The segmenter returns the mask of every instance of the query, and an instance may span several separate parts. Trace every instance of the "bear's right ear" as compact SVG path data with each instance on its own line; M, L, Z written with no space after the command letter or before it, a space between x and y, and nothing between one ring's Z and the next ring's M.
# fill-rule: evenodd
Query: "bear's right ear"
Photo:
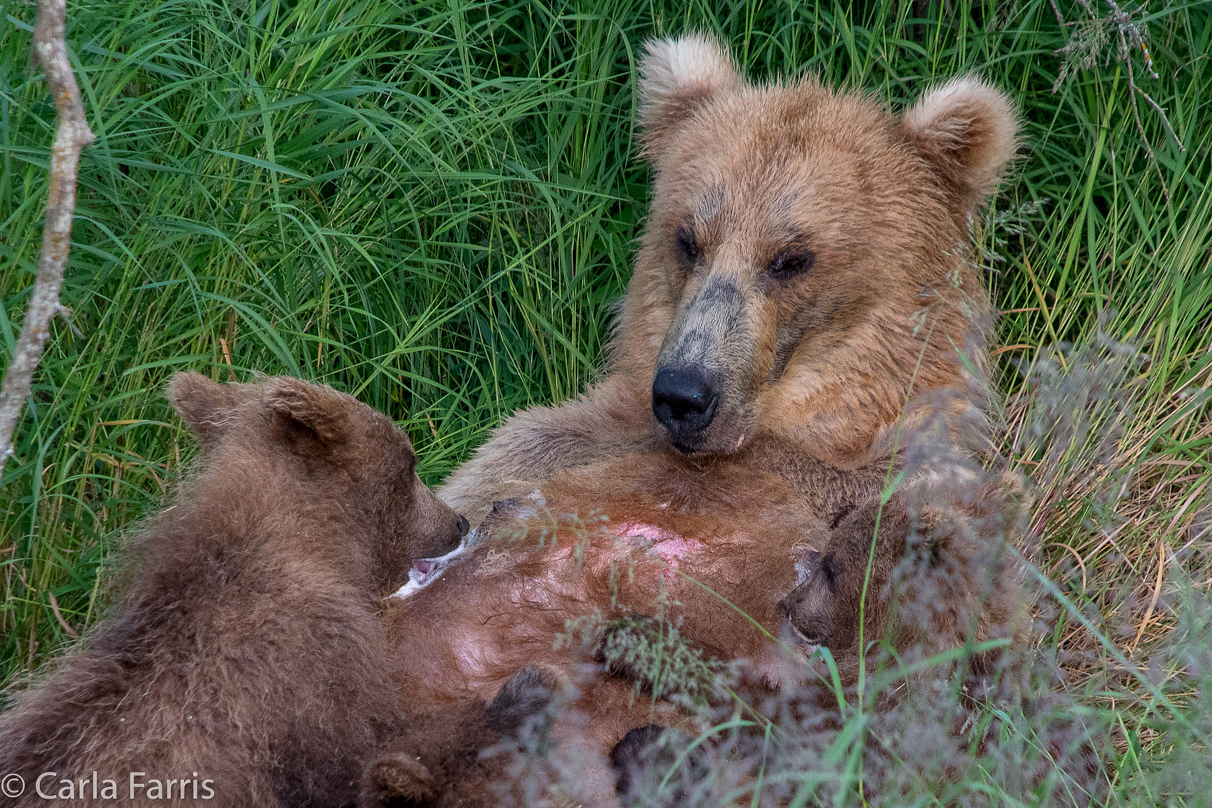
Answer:
M313 456L325 455L345 444L349 436L349 402L336 391L323 385L312 384L290 377L275 377L266 383L265 403L271 414L278 439L282 441L290 451L300 455Z
M640 61L639 103L639 122L642 130L641 139L644 154L650 158L659 152L670 135L701 106L715 96L739 88L743 83L727 51L715 39L701 33L692 33L676 38L661 38L647 43Z
M235 396L232 390L196 372L176 372L167 387L166 396L177 413L194 433L204 449L211 446L220 438L225 429L228 415L235 404Z

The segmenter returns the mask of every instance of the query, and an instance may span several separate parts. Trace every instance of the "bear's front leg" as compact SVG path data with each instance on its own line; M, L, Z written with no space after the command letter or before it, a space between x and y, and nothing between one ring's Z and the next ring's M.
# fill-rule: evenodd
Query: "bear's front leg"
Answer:
M657 432L649 395L615 379L608 379L587 395L556 407L533 407L510 416L469 459L449 476L438 490L438 496L475 526L485 517L495 501L528 494L564 469L588 464L635 451L655 444Z

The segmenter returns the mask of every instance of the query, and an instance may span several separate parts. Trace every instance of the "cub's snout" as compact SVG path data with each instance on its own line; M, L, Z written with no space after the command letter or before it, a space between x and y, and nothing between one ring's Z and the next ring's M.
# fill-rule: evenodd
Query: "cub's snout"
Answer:
M458 547L469 532L470 526L467 519L440 500L414 473L412 483L411 499L413 504L411 516L413 523L411 532L407 533L411 558L428 558L442 555Z

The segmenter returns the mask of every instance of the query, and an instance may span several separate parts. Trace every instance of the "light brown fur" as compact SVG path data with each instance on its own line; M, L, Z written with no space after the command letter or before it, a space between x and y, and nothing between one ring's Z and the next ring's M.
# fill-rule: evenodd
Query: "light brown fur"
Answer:
M959 384L963 373L956 350L970 345L974 323L988 307L981 279L966 257L969 224L1015 150L1015 113L1004 95L970 76L928 92L899 119L866 94L832 91L811 79L757 86L742 80L719 45L699 35L649 43L640 88L644 153L654 165L653 205L610 352L607 375L581 398L554 408L533 408L514 416L439 490L442 498L478 522L492 501L529 490L564 469L631 452L659 453L673 446L686 456L727 455L762 437L840 469L859 468L887 455L891 436L912 394ZM667 368L687 368L710 382L719 402L709 426L691 435L678 435L654 416L654 374Z
M574 675L578 657L567 649L555 649L552 641L567 630L568 621L594 614L606 619L635 612L681 621L682 636L730 658L760 655L769 637L759 626L778 630L777 598L795 586L792 552L814 522L813 508L776 475L734 465L689 469L672 457L633 456L564 472L544 486L545 506L516 500L479 526L475 545L427 587L389 606L386 631L396 642L396 660L410 704L434 706L491 697L516 670L537 663ZM631 683L602 676L584 685L577 706L586 716L589 737L604 753L630 729L670 709L633 700ZM677 537L651 543L629 538L623 522L641 523L668 531ZM695 582L709 582L712 592Z
M28 788L16 806L43 805L34 788L39 773L57 773L46 785L58 794L61 780L99 779L116 781L119 805L351 805L363 760L396 728L397 689L377 608L377 594L405 574L413 559L443 553L458 543L467 523L442 503L416 478L411 443L387 418L333 389L280 377L249 385L218 385L193 372L175 376L168 397L202 444L201 460L177 501L149 521L134 549L128 590L107 618L35 686L17 695L12 709L0 717L0 772L23 775ZM144 772L143 782L189 779L188 792L157 800L148 787L130 794L130 772ZM79 803L94 804L91 781Z
M760 658L779 627L778 598L795 588L794 548L822 533L815 513L849 508L876 495L883 487L886 470L843 474L803 457L785 456L757 442L735 456L688 464L673 456L633 455L564 471L543 486L544 505L521 499L499 504L473 535L473 546L428 586L388 606L387 633L396 643L396 660L408 709L432 709L490 698L516 670L538 663L579 679L584 658L554 644L555 637L569 633L568 623L591 614L605 620L636 613L677 622L682 638L721 658ZM635 698L632 682L605 674L582 681L573 721L558 720L553 734L561 742L587 743L604 755L629 729L653 721L676 725L681 721L672 705ZM610 805L612 775L603 768L579 799L590 805ZM666 530L669 538L650 542L626 538L634 532L627 524Z

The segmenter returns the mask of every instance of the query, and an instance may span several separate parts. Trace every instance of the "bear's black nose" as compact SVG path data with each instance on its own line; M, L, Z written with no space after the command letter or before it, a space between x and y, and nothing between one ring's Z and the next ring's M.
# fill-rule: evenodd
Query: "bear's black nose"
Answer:
M680 368L659 370L654 379L652 395L653 411L658 420L669 430L675 446L702 432L711 423L716 413L719 395L697 370Z

